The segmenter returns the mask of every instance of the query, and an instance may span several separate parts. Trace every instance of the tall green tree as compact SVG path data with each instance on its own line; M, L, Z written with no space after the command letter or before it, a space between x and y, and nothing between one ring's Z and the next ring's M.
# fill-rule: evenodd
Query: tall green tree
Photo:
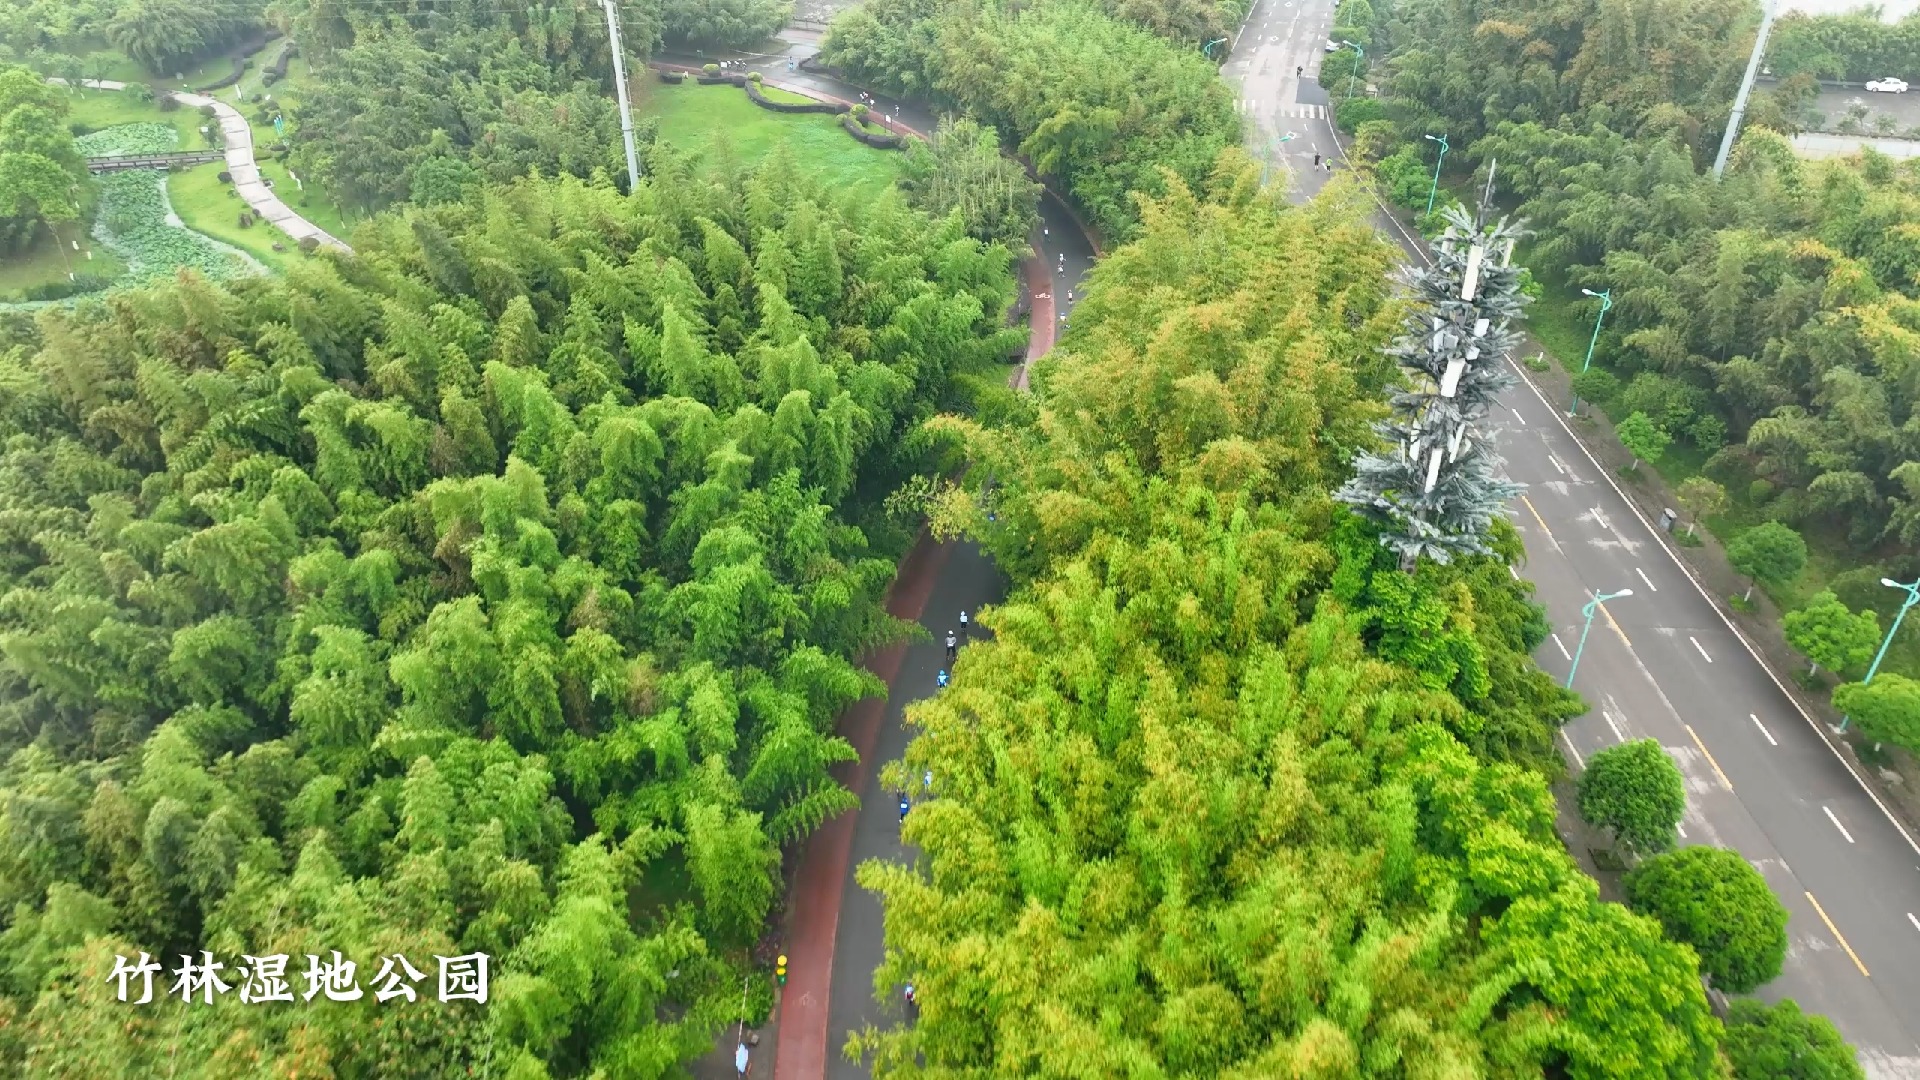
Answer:
M0 251L17 254L38 239L37 233L56 223L77 220L80 209L80 193L86 183L85 164L63 119L68 111L66 99L29 68L17 66L0 66Z
M1852 612L1829 590L1824 590L1810 599L1802 608L1786 614L1783 621L1788 641L1805 654L1812 664L1815 672L1823 665L1843 677L1866 666L1881 642L1881 631L1878 619L1872 611Z
M1610 747L1594 755L1579 778L1578 803L1581 816L1594 825L1611 830L1616 838L1630 849L1646 853L1658 853L1674 846L1676 828L1685 810L1685 786L1680 771L1656 740L1641 739Z
M1672 938L1692 946L1715 986L1730 993L1746 993L1778 976L1786 953L1788 913L1757 870L1736 852L1721 848L1696 846L1656 856L1635 867L1622 882L1634 908L1659 920Z

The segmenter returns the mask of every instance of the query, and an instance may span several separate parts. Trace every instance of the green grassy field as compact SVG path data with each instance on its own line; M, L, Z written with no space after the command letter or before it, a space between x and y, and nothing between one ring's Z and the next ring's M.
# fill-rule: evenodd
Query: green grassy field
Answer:
M39 241L24 253L10 256L0 262L0 302L18 297L23 290L53 282L66 280L68 273L114 278L124 272L126 264L107 248L96 244L88 234L85 223L75 222L58 225L59 240L57 244L42 230ZM78 251L73 245L77 241Z
M195 150L209 147L208 139L200 133L201 126L212 126L212 122L196 110L183 107L164 112L154 103L141 103L122 91L81 90L69 95L69 124L82 124L95 131L123 124L149 122L172 126L178 135L176 148L180 150Z
M175 212L188 227L248 252L271 269L282 271L290 260L301 257L293 240L263 220L243 229L239 224L239 216L246 206L229 184L220 181L217 177L223 166L216 162L169 174L167 185L168 198ZM271 248L277 243L286 248L286 252L276 252Z
M677 86L657 83L647 84L637 108L658 119L661 140L683 151L707 157L724 139L737 159L749 163L767 155L782 140L789 144L797 160L830 192L852 192L864 198L876 197L890 186L900 174L906 156L896 151L875 150L858 143L839 126L837 117L823 114L781 114L754 105L741 89L728 85L702 86L690 81Z

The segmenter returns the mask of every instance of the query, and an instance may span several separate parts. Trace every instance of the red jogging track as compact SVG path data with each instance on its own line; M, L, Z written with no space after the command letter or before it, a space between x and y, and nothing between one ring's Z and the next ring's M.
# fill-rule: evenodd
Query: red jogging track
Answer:
M812 834L802 851L791 898L790 942L788 949L790 978L779 1003L780 1020L775 1048L773 1080L821 1080L827 1068L830 982L843 892L847 881L857 813L843 813ZM951 550L923 533L902 564L888 594L886 609L897 618L917 622ZM837 731L858 751L859 759L835 773L855 793L867 790L888 699L876 697L861 701L842 714ZM1023 265L1032 301L1027 359L1009 380L1016 388L1026 389L1028 365L1051 349L1055 339L1055 312L1044 251L1038 249ZM904 657L906 644L898 644L869 657L864 665L892 687Z

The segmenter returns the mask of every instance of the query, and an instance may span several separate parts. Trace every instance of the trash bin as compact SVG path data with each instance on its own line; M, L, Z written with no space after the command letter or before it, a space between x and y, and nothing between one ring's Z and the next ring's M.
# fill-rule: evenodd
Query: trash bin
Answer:
M1663 531L1672 532L1675 523L1677 519L1677 512L1671 508L1664 508L1660 517L1660 525Z

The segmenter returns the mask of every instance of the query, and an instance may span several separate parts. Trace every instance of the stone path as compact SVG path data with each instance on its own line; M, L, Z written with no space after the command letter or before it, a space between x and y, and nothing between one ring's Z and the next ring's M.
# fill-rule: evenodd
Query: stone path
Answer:
M264 182L254 157L252 130L247 120L233 106L210 96L174 91L171 95L184 106L196 109L211 105L222 130L226 170L232 177L235 190L256 215L281 231L296 242L312 236L322 245L352 252L350 247L302 217L284 203ZM125 89L125 82L84 80L80 84L86 88L117 91ZM65 85L66 80L55 78L49 82Z

